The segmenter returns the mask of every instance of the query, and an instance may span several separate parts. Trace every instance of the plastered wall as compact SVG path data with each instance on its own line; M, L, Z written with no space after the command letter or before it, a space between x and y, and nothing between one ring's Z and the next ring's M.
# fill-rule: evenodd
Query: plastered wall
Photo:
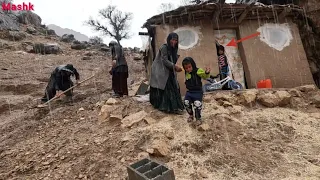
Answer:
M189 56L193 58L196 62L198 67L203 68L207 66L212 69L212 74L218 74L217 56L214 38L213 33L214 33L211 22L207 21L195 21L194 23L187 26L183 26L182 24L168 25L161 25L156 28L156 52L158 52L159 47L165 42L167 37L169 33L179 28L184 27L190 28L198 32L199 38L197 45L190 49L185 50L179 49L180 58L177 63L178 65L182 66L181 62L185 57ZM179 80L182 95L184 95L186 91L184 80L185 80L184 76L184 72L180 72L178 75L178 82ZM205 83L205 81L202 82Z
M256 37L242 42L240 50L242 60L245 65L246 77L248 88L255 88L258 81L264 79L271 78L274 88L288 88L308 84L314 84L305 52L302 44L297 26L287 18L286 22L289 25L292 37L291 42L280 51L260 40L260 37ZM209 20L201 20L187 25L180 24L164 25L160 25L156 27L156 35L155 39L156 45L156 52L158 52L159 47L164 43L169 33L179 28L184 27L191 28L198 32L199 38L197 45L190 49L179 49L180 57L177 64L181 65L182 60L187 56L193 57L196 62L198 67L204 68L207 66L212 69L212 74L218 74L217 55L215 44L213 25ZM250 21L244 21L239 27L238 33L241 38L245 37L257 32L259 27L265 23L263 23L254 20ZM184 72L177 73L180 85L181 93L184 94L186 90L184 83Z
M274 88L289 88L307 84L314 84L305 52L300 38L299 31L297 25L293 23L290 19L287 19L285 23L287 23L289 28L291 32L292 38L291 42L285 47L276 49L261 40L259 36L242 42L243 49L247 65L250 72L250 88L255 88L257 82L262 79L270 78L272 82ZM259 24L259 21L245 21L241 23L239 29L239 33L241 37L245 37L257 32L258 28L269 22L264 22ZM272 37L272 34L268 35ZM277 42L277 39L273 40Z

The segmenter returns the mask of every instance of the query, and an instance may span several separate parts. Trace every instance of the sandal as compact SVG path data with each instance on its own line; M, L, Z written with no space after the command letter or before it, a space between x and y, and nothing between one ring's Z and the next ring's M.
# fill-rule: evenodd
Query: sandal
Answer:
M194 116L189 116L187 120L188 123L192 122L194 118L192 117Z

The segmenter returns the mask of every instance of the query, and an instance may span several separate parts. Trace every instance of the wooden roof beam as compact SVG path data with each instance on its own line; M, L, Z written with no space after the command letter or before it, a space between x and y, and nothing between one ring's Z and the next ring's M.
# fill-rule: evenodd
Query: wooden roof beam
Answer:
M240 16L237 22L239 24L244 20L247 15L252 9L254 7L254 3L251 4L245 8L245 9Z
M282 21L291 11L291 9L286 7L285 7L283 11L278 15L278 21Z
M219 16L222 10L222 6L225 2L225 0L219 0L217 4L216 5L217 8L214 10L216 10L213 15L213 19L212 17L213 22L219 23L218 22Z
M236 17L234 16L231 17L224 21L224 23L228 23Z

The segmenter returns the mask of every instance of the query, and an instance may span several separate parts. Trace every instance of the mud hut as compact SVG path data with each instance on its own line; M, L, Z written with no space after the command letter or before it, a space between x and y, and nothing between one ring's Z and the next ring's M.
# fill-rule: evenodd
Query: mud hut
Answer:
M294 18L299 14L303 13L303 9L295 5L232 4L218 3L206 2L198 4L185 6L154 16L147 20L143 27L148 29L148 33L140 33L140 35L149 35L149 48L147 52L146 65L148 74L150 75L151 65L159 47L164 43L168 34L173 31L179 34L179 50L180 58L178 61L179 65L185 56L192 56L196 61L199 67L209 66L212 70L212 74L218 74L217 53L215 42L216 41L225 46L226 52L231 69L232 77L247 88L255 88L258 81L265 79L271 79L274 88L289 88L309 84L314 84L309 65L299 32L298 26L294 22ZM259 35L238 43L237 46L226 46L233 38L237 40L259 33ZM178 73L178 79L182 86L181 89L184 93L184 73Z

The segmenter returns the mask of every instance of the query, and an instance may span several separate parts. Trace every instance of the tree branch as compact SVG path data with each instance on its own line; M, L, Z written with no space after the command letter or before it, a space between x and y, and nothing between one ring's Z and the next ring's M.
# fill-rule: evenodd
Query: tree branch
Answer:
M122 39L126 39L130 38L129 32L130 28L129 24L132 19L133 15L132 13L124 12L120 11L116 9L116 6L109 5L107 8L99 10L99 15L102 19L106 20L109 27L103 25L98 21L91 18L86 22L86 24L92 27L95 31L99 31L104 33L106 35L115 38L118 42L119 43Z

